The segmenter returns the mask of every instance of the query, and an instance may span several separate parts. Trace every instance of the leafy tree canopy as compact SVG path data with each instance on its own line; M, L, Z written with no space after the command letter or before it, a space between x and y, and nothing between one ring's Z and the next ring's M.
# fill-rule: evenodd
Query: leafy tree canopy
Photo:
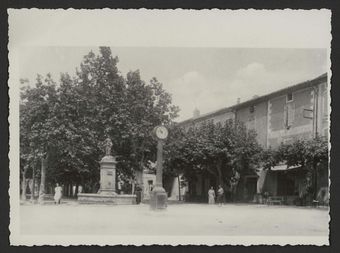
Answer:
M287 143L281 143L279 147L275 150L269 149L261 153L261 160L265 169L269 169L278 164L283 163L290 167L297 166L301 166L307 168L312 168L321 164L328 164L328 140L324 137L319 136L312 139L295 139L294 141Z
M117 67L118 57L113 57L109 47L100 47L100 52L98 56L92 52L86 54L74 78L65 73L61 74L59 84L52 80L51 75L47 75L45 79L38 75L35 87L24 87L21 93L20 116L20 125L21 167L39 168L40 157L48 157L48 166L47 177L49 181L72 182L92 185L99 180L98 162L104 154L100 144L107 136L111 138L113 143L112 149L118 157L118 173L132 178L134 170L140 170L146 165L148 160L154 158L155 146L150 134L154 126L161 124L169 125L177 115L179 110L177 106L172 105L171 95L163 89L162 84L154 77L148 84L141 79L139 70L129 72L126 77L122 76Z
M218 183L222 184L226 179L231 177L235 171L239 172L241 175L250 170L254 170L259 162L257 154L261 153L262 149L256 140L256 134L252 131L247 131L243 123L237 121L229 120L222 124L215 124L209 121L201 124L195 127L191 127L187 132L180 127L176 126L170 132L169 140L165 147L166 153L166 169L173 173L183 173L189 180L195 176L198 172L207 172L216 177Z

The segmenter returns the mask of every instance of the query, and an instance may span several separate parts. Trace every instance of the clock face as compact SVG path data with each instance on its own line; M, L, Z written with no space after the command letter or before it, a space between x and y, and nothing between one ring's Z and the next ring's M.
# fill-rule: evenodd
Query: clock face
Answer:
M168 135L168 130L163 126L159 126L158 128L157 126L156 132L156 136L160 139L166 139Z

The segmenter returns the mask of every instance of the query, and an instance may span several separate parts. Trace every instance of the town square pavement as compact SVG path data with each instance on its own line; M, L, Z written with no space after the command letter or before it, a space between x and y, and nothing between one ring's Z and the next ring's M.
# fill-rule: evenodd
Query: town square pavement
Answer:
M38 205L26 204L20 206L20 228L21 234L38 235L38 234L49 235L161 235L224 235L228 236L235 235L250 236L255 235L262 236L266 235L295 236L327 236L329 217L327 208L294 207L288 206L274 206L246 204L226 204L222 206L202 204L170 204L166 211L150 211L148 204L132 205L82 205L75 202L59 204Z

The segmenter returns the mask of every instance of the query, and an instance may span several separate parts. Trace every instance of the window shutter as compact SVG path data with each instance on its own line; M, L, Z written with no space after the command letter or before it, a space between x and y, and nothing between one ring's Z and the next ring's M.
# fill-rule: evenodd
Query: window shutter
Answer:
M327 88L326 90L323 94L323 114L324 118L328 118L328 95Z
M284 120L284 127L287 127L288 125L288 119L287 115L288 117L287 112L288 112L287 108L287 104L285 105L284 106L284 118L283 116Z
M293 103L289 103L287 106L287 118L288 116L287 121L287 126L289 127L293 125L295 114L295 104Z

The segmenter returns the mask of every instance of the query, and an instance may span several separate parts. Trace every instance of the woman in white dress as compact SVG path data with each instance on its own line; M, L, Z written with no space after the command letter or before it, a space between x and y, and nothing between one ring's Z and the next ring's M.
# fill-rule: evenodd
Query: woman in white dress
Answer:
M208 203L211 204L215 204L215 192L213 188L214 187L211 187L208 192Z
M61 199L62 195L62 188L57 182L55 189L55 194L54 196L55 204L60 204Z

